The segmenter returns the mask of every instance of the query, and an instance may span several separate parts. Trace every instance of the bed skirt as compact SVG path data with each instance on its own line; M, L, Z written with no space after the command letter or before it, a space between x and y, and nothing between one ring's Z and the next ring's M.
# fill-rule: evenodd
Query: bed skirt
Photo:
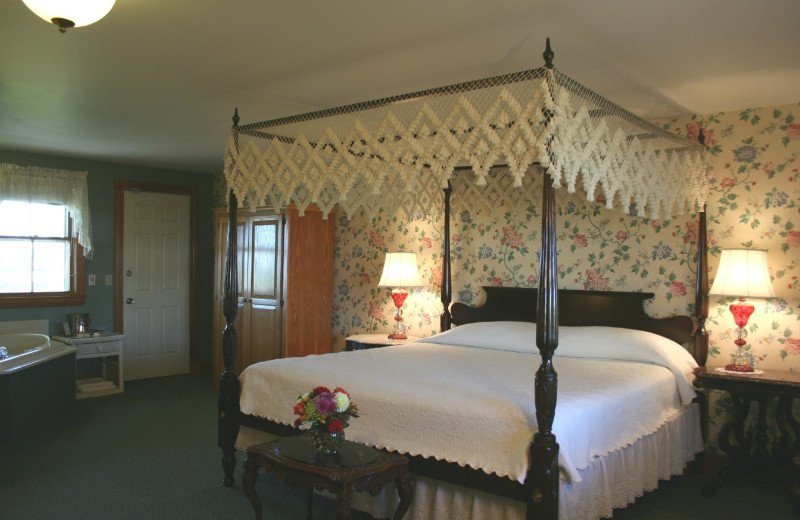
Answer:
M559 492L559 518L563 520L592 520L611 517L615 508L623 508L648 491L656 489L659 481L681 473L696 454L704 449L700 428L700 412L697 403L683 408L655 432L626 447L594 460L586 469L579 470L581 481L572 483L561 482ZM525 520L525 503L422 477L416 477L414 501L404 520ZM366 493L357 493L352 499L352 507L371 514L376 518L390 518L398 501L397 494L391 485L375 498ZM236 447L242 449L251 444L266 441L265 434L242 427Z

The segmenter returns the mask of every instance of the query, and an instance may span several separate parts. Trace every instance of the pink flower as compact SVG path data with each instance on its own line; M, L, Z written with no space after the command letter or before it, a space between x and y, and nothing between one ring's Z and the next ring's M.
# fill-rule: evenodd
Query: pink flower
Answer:
M686 131L688 136L691 141L699 142L699 134L702 127L698 122L694 122L686 124ZM706 129L702 129L704 136L704 142L706 146L712 146L718 142L713 138L713 131Z
M432 268L430 272L429 283L437 287L441 287L442 281L442 272L441 268Z
M365 285L370 285L371 281L371 278L369 274L367 273L362 273L361 276L361 283Z
M800 139L800 124L796 123L788 125L786 132L787 132L787 136L791 139Z
M515 231L512 227L508 226L503 226L503 232L504 236L501 240L501 244L505 245L505 244L509 245L512 249L516 249L518 250L525 245L520 234Z
M734 179L729 177L725 177L721 182L721 187L724 188L728 188L733 187L735 183Z
M604 278L596 269L590 269L586 271L587 281L584 285L584 289L605 290L612 290L608 284L608 279Z
M698 237L699 225L697 221L691 221L686 223L686 230L687 234L684 239L684 243L692 242L696 242Z
M377 231L373 229L369 232L370 237L369 244L377 248L384 248L385 244L383 239Z
M372 317L378 321L385 319L385 315L383 311L382 307L372 300L369 304L370 309L368 315Z
M526 281L529 284L534 284L537 282L538 278L536 275L529 275Z
M670 286L670 292L675 296L685 296L687 292L685 285L681 282L673 282Z
M773 171L775 169L774 164L772 161L767 161L764 165L762 169L765 173L769 173Z
M432 247L431 239L428 237L423 237L421 241L422 243L423 248L424 248L428 249Z
M461 241L461 235L459 234L457 234L452 237L452 242L454 242L456 243Z
M800 247L800 231L791 230L787 232L786 243L791 247Z
M497 287L501 287L503 286L502 281L500 277L494 276L490 281L490 285L493 286Z
M617 232L615 236L615 239L619 241L625 240L628 236L627 232L622 230L621 230Z
M787 353L794 355L800 355L800 339L791 338L787 338L787 342L786 347Z
M584 248L588 246L588 242L584 234L576 234L574 238L574 244L575 246L580 248Z

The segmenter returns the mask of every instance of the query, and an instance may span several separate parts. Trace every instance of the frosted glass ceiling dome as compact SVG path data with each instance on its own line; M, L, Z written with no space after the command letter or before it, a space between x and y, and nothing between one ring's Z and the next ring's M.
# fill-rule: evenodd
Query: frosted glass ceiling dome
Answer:
M68 28L85 26L93 23L104 17L113 7L115 0L74 0L70 1L56 0L22 0L28 8L41 18L58 26L61 32L65 32Z

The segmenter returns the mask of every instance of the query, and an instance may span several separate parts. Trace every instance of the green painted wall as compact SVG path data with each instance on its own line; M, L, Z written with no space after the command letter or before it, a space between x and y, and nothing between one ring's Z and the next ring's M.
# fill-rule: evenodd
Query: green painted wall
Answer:
M198 349L200 366L202 373L211 375L211 330L213 311L213 228L212 195L213 175L165 170L79 159L0 150L0 163L8 163L26 166L36 166L88 172L88 186L95 250L94 257L86 263L87 274L96 274L97 285L87 287L87 299L84 306L13 309L0 309L0 321L49 319L51 334L64 333L61 324L69 313L90 313L93 328L109 331L113 330L113 286L105 286L105 274L113 274L114 216L114 184L117 179L131 181L193 186L198 188L198 222L199 226L197 260L198 293L197 297L198 313Z

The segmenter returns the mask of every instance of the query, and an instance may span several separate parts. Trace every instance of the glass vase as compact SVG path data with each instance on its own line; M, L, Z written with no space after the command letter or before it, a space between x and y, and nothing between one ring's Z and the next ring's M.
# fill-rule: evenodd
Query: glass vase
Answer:
M321 453L330 454L336 453L344 440L344 431L332 433L323 428L311 431L312 441L316 449Z

